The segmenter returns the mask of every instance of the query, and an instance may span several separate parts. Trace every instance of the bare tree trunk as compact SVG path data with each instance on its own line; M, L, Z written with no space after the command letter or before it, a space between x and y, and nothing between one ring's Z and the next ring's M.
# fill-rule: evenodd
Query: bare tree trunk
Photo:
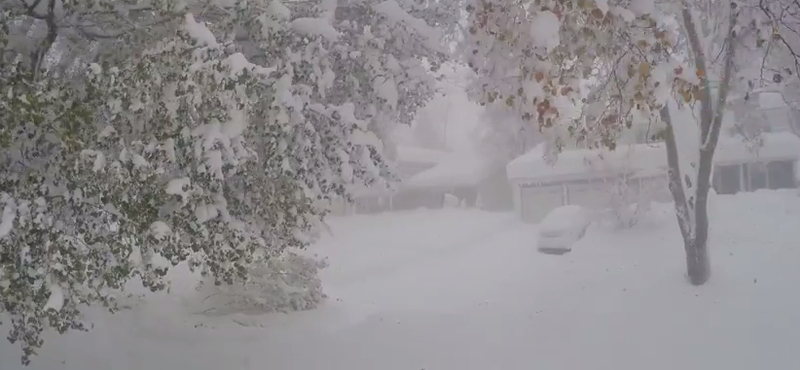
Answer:
M687 271L690 282L694 285L701 285L708 281L710 277L710 262L707 244L708 240L709 222L707 206L708 194L711 186L710 181L710 172L713 162L713 150L709 152L701 149L700 160L696 192L696 203L694 209L694 237L688 240L684 240L687 263ZM704 169L708 169L707 173Z
M710 260L706 241L694 240L684 241L685 245L687 268L687 272L690 283L697 286L702 285L708 281L710 277Z

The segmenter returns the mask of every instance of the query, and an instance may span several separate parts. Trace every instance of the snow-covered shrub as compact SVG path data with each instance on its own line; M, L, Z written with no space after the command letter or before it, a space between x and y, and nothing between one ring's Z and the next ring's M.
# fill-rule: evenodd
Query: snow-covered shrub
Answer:
M210 279L201 282L197 288L199 300L192 306L192 311L208 315L226 315L239 313L254 314L307 310L316 308L327 297L323 292L321 280L317 276L318 270L327 267L327 261L306 256L290 251L285 251L282 255L269 259L265 265L251 268L249 272L249 280L232 284L216 284Z
M652 193L653 189L649 182L633 177L627 174L622 174L604 180L605 190L609 197L610 205L610 212L616 228L626 229L634 227L640 220L650 209L652 201Z
M608 195L609 216L614 228L625 229L632 228L649 211L651 203L660 183L649 177L640 176L640 170L632 166L632 157L639 155L633 147L615 149L622 153L602 152L596 155L586 156L585 162L593 172L603 177L602 185L604 194Z

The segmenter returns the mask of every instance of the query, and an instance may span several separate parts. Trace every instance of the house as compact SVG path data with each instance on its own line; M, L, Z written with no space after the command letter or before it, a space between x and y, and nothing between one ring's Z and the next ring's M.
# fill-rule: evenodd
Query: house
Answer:
M714 189L720 194L732 194L742 191L755 191L761 189L769 189L792 188L797 186L798 142L800 123L796 110L791 109L780 92L765 90L756 92L747 97L735 97L728 101L735 119L728 120L723 127L723 134L727 134L729 140L721 140L717 150L713 180ZM738 141L730 140L731 137L737 137ZM743 143L742 136L747 138Z
M511 191L505 172L504 166L476 155L459 153L451 155L444 159L436 166L417 174L401 184L402 191L398 198L404 197L424 200L425 204L417 204L410 202L413 206L424 206L432 208L442 207L445 193L454 194L466 207L478 207L488 210L499 210L510 209L512 204Z
M443 151L407 146L396 146L396 157L395 161L396 167L396 171L400 179L408 179L417 174L438 165L442 160L450 155L450 153Z
M666 170L666 153L663 144L634 144L614 150L575 149L562 151L554 165L549 165L543 158L546 144L542 144L530 152L512 161L507 167L508 178L513 190L514 209L521 219L527 222L539 222L552 210L565 204L576 204L593 209L602 209L610 206L607 188L616 176L624 175L634 188L653 188L657 189L652 196L659 200L669 200L670 196L667 185Z
M363 214L379 213L390 210L397 209L395 198L398 194L399 185L388 187L382 183L376 183L369 187L361 186L355 186L352 190L354 200L352 204L343 199L337 199L332 202L330 209L334 215ZM394 156L394 169L401 183L419 173L435 166L450 153L441 151L408 146L396 146ZM400 198L401 209L403 202Z
M622 177L631 191L647 191L649 197L656 201L671 201L667 177L666 149L663 143L645 143L647 136L637 132L624 139L615 151L580 149L564 150L552 166L544 161L544 144L508 164L507 169L508 178L513 190L515 212L526 222L539 222L553 209L562 205L575 204L594 209L604 209L610 206L609 187ZM775 103L775 97L765 98L758 95L754 111L765 114L760 116L729 114L723 128L714 158L713 187L717 193L724 194L765 189L793 188L797 186L797 165L800 159L800 138L793 133L796 123L788 106ZM742 132L741 127L758 127L759 134L748 140ZM759 120L747 122L748 117Z

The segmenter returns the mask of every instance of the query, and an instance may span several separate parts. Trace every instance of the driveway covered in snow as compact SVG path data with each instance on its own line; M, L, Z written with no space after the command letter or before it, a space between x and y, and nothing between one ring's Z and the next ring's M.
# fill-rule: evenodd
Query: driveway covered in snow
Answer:
M30 369L171 369L380 370L651 369L785 369L800 363L800 295L794 293L800 285L800 198L788 193L756 193L716 199L712 235L713 278L709 284L696 289L684 281L683 251L669 206L655 207L650 219L626 232L609 232L592 226L570 255L550 256L536 252L536 227L521 224L511 215L462 210L423 211L332 220L333 235L312 249L315 253L330 255L331 266L322 273L331 300L316 311L280 315L213 318L187 315L172 299L159 299L109 320L98 317L95 331L51 338L41 356L35 359ZM18 356L3 343L0 347L0 369L17 369Z

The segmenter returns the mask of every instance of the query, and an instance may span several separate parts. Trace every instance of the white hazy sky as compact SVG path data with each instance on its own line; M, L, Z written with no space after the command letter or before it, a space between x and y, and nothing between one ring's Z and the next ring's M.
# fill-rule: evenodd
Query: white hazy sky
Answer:
M475 144L473 133L480 124L483 108L474 103L470 102L465 90L470 72L468 68L461 66L446 65L442 67L442 72L445 78L437 85L441 92L432 99L427 106L418 113L418 117L429 117L429 120L421 119L410 127L403 125L396 130L396 137L399 143L410 145L415 145L412 132L417 125L424 124L429 124L433 126L432 131L442 134L446 134L446 144L449 149L456 152L474 152Z

